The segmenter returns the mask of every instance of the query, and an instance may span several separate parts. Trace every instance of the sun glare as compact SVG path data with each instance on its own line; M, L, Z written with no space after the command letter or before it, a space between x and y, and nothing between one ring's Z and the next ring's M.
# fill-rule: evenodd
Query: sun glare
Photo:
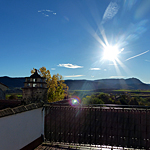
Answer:
M119 51L117 47L118 46L109 46L111 45L107 46L104 48L103 56L103 60L104 59L112 61L116 60L119 53Z

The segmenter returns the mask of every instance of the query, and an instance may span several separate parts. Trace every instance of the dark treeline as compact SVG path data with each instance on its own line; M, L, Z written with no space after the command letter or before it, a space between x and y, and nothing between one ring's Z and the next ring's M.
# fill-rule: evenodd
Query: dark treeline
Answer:
M103 93L96 93L94 94L88 95L82 98L82 103L85 104L113 104L128 105L141 105L150 106L150 97L143 98L141 97L133 97L127 94L119 95L115 95Z
M114 93L108 94L110 93L94 92L95 93L88 91L75 91L72 93L70 93L70 96L76 95L77 96L81 99L82 104L88 105L89 104L112 104L129 105L137 105L150 106L150 97L145 97L145 98L137 96L130 96L132 95L127 93L121 94L112 94Z

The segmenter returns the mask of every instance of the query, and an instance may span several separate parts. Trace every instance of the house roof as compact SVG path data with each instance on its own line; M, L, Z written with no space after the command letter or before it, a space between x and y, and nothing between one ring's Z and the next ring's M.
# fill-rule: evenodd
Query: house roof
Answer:
M0 84L8 88L9 87L4 84L0 82Z
M41 78L41 76L37 73L37 69L36 68L34 74L31 75L30 78Z
M23 112L35 109L40 108L44 105L40 103L32 103L27 105L23 105L13 108L8 108L1 110L0 111L0 118L3 117L7 116L12 115Z

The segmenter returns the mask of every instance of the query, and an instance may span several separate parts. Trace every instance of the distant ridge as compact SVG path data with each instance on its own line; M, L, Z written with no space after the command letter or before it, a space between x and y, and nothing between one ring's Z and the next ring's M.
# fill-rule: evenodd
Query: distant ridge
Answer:
M18 87L19 88L24 86L25 78L24 77L20 77L16 78L17 77L14 78L6 76L2 76L4 77L0 77L0 82L6 85L11 89L12 88Z
M105 89L115 90L120 89L129 89L134 90L139 89L144 90L148 90L150 89L150 85L148 84L146 84L140 81L139 79L135 78L131 78L127 79L103 79L91 81L89 80L66 80L65 82L69 87L70 90L88 90Z
M130 78L126 79L108 79L90 80L65 80L65 83L69 86L69 90L89 90L106 89L106 90L108 89L112 90L117 89L129 89L134 90L138 89L145 90L150 90L150 85L142 82L139 79L135 78ZM11 89L18 88L22 88L24 86L25 78L23 77L11 78L13 77L3 76L5 77L0 77L0 82L6 85Z

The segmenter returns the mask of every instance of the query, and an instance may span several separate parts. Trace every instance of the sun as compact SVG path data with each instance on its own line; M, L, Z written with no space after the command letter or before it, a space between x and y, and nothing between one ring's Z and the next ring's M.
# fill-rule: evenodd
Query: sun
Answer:
M114 61L117 59L119 52L120 54L118 47L117 46L113 46L110 45L106 46L103 50L103 59L107 60Z

